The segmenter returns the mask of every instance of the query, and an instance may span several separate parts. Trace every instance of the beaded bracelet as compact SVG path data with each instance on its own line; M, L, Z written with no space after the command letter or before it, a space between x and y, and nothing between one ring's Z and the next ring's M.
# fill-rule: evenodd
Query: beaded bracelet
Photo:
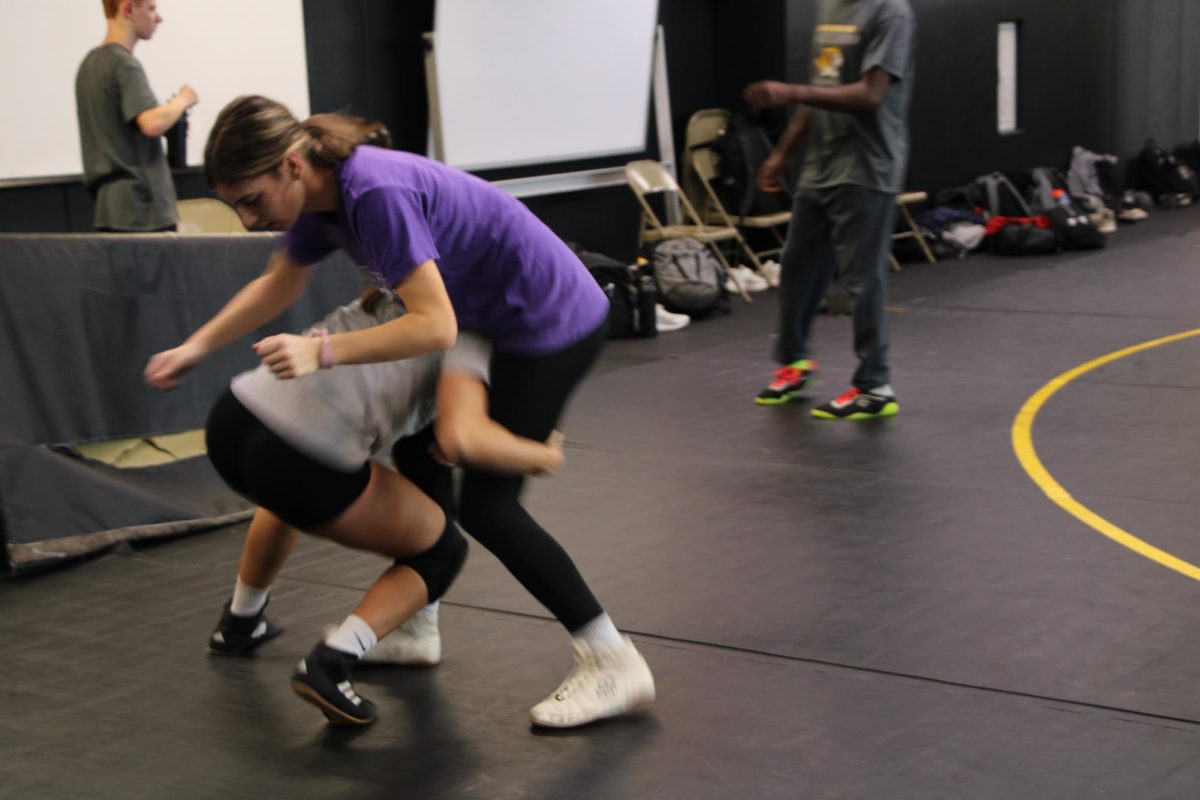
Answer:
M320 369L329 369L335 366L331 344L330 334L326 328L314 328L313 333L319 336L321 340L319 351L318 363Z

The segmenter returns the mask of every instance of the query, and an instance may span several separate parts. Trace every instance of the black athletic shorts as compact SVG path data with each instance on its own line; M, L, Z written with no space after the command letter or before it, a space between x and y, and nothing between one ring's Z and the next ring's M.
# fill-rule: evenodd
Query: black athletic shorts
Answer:
M331 521L343 512L365 491L370 479L369 463L352 473L342 472L310 458L286 442L268 428L243 405L229 389L214 405L208 420L206 434L208 456L215 469L231 488L256 504L274 513L292 526L303 529Z

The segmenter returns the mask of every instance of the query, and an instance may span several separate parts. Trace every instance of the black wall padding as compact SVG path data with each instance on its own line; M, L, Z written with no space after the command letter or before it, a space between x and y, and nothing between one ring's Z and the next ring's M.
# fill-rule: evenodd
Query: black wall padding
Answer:
M83 457L67 448L38 445L0 449L0 523L9 564L15 572L27 572L100 550L122 541L182 534L245 519L253 513L253 506L228 490L205 457L196 457L157 466L123 470Z
M81 457L57 446L100 439L146 436L202 428L210 407L234 375L257 364L249 345L267 333L296 332L360 293L360 271L341 254L317 266L308 292L292 309L257 332L214 355L171 393L146 387L141 374L150 355L180 343L263 269L275 243L270 235L187 236L163 235L0 235L0 467L0 534L11 566L20 570L97 550L120 540L177 534L247 517L249 506L225 487L204 456L156 467L121 470Z
M219 352L187 378L181 388L165 393L146 386L141 374L150 355L179 344L224 305L244 285L262 272L274 244L271 236L187 236L163 235L0 235L0 435L23 444L53 444L164 433L201 427L210 407L233 375L257 364L249 345L265 334L299 330L336 306L357 297L362 280L359 271L341 255L318 266L309 291L292 309L251 336Z

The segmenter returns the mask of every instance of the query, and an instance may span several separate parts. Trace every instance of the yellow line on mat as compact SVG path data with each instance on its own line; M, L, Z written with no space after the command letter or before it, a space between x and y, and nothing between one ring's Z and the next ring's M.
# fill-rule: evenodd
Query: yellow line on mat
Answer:
M1135 345L1103 356L1067 371L1050 381L1028 399L1017 414L1012 427L1012 444L1018 460L1033 482L1053 501L1069 513L1107 537L1151 560L1196 580L1200 580L1200 568L1151 545L1099 516L1073 498L1048 472L1039 458L1033 445L1032 430L1038 412L1052 396L1073 380L1096 368L1141 351L1200 335L1200 328Z

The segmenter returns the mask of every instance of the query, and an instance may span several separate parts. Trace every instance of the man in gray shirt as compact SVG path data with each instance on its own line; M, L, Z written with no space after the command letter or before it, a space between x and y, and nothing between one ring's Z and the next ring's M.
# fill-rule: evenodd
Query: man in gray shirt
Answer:
M776 356L782 366L755 401L764 406L786 403L811 380L817 366L808 348L810 326L832 279L853 303L854 350L860 362L847 392L812 409L812 416L823 419L863 419L895 415L899 409L890 382L885 311L887 262L894 228L895 196L902 188L908 157L907 115L913 78L914 15L908 0L820 0L814 34L811 79L807 85L760 81L746 88L745 97L756 109L797 103L793 120L759 173L760 189L779 192L789 155L803 142L806 152L781 262L780 325Z
M78 69L76 80L77 113L80 129L85 185L95 200L94 228L101 231L140 232L174 230L177 224L176 193L160 139L198 99L196 92L186 83L169 101L160 105L152 93L145 72L132 51L139 40L149 40L162 20L157 11L157 0L103 0L109 29L102 44L88 53Z

